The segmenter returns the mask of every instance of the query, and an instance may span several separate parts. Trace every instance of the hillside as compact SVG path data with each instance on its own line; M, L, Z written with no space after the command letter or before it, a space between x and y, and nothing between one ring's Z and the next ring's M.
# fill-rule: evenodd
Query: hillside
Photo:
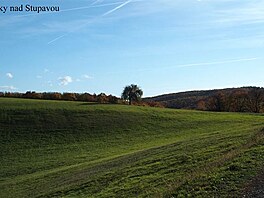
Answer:
M17 197L157 197L184 197L188 196L213 197L230 197L230 195L242 195L243 189L247 182L259 172L264 165L264 118L262 114L219 113L142 107L119 105L100 105L93 103L0 98L0 147L1 151L0 186L0 197L10 198Z
M203 90L199 91L191 91L175 93L166 94L157 96L144 98L145 101L152 101L159 102L163 103L166 107L172 108L176 108L181 109L181 108L190 109L195 109L197 106L198 101L205 98L215 95L219 90ZM225 90L228 91L229 89Z
M235 88L219 89L211 90L191 91L175 93L161 95L159 96L144 98L144 102L145 101L151 102L149 101L161 102L165 106L170 108L185 109L211 110L212 111L238 111L236 112L243 111L254 112L255 110L251 103L252 100L257 100L262 101L259 108L263 109L264 97L264 88L254 87L243 87L241 88ZM256 98L256 91L261 97ZM201 107L201 102L205 103Z

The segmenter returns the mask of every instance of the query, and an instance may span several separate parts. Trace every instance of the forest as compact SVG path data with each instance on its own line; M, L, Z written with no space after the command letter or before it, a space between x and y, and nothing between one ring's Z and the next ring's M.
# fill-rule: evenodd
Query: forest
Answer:
M170 94L168 94L149 98L145 98L144 101L152 101L159 102L166 107L170 108L183 109L189 109L209 111L228 112L246 112L259 113L264 112L264 88L258 87L243 87L241 88L235 88L221 89L201 91L193 91Z

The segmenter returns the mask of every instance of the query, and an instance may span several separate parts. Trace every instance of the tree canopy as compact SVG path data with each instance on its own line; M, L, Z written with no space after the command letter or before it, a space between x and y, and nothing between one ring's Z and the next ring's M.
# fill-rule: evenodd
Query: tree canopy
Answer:
M126 86L123 91L121 97L123 100L127 100L129 103L129 105L131 105L133 101L140 101L143 94L143 91L136 85L133 84Z

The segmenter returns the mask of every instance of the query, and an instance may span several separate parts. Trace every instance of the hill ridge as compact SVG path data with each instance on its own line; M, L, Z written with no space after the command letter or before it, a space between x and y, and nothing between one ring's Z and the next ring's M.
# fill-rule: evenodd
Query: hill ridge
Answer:
M258 113L264 111L264 88L259 87L247 86L249 87L229 88L220 89L204 90L197 90L189 91L174 93L164 94L156 96L143 98L143 100L149 102L160 102L166 107L170 108L185 109L203 110L216 111L239 112L251 112ZM253 101L258 104L253 104L252 101Z

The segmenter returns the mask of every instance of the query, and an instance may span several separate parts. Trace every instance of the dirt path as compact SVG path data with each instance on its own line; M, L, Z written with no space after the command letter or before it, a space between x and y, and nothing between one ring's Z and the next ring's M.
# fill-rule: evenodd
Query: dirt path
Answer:
M264 171L263 169L257 177L256 177L246 186L243 197L248 198L264 198Z

